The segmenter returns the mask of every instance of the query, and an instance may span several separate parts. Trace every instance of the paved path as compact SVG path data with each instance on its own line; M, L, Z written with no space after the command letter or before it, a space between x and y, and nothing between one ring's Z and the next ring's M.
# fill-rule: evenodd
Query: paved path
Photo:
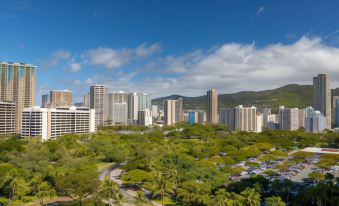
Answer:
M304 178L308 178L309 173L313 172L312 171L312 168L316 168L316 166L312 164L306 164L304 169L303 169L296 175L291 178L292 181L297 182L302 182Z

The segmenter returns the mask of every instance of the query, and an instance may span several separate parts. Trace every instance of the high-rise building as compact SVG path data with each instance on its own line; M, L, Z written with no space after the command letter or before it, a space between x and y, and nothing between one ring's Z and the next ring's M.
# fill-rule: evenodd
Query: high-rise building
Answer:
M264 116L267 115L265 116L270 115L271 115L271 108L265 107L261 108L257 108L257 113L263 114Z
M331 115L331 85L329 76L325 74L320 74L316 77L313 77L313 81L314 93L313 92L314 98L314 102L313 100L315 110L317 110L324 114L326 118L326 128L331 128L331 120L332 122Z
M25 138L26 137L41 137L42 141L45 141L49 139L54 139L64 134L73 133L91 133L95 131L95 110L87 108L77 108L73 106L68 108L64 107L60 108L42 108L35 106L36 107L25 108L22 112L22 123L21 136Z
M146 108L142 111L138 111L138 123L139 125L148 126L152 125L152 117L151 110L147 108Z
M135 92L128 94L128 123L131 124L136 124L138 119L138 94Z
M266 119L262 122L264 122L264 126L262 127L269 129L279 129L279 125L277 116L276 114L273 114L269 115L265 116L267 117L263 117Z
M282 130L294 131L299 129L299 109L297 108L288 108L280 107L279 112L279 129Z
M229 130L234 131L235 129L235 109L233 108L220 108L219 113L219 121L221 124L225 124L228 128Z
M203 110L188 110L183 113L183 121L187 122L191 125L196 124L202 124L206 123L206 112Z
M332 106L335 110L336 106L336 103L339 98L339 96L333 96L332 99L333 100L332 102Z
M90 107L90 94L88 93L89 94L85 94L83 97L83 106L86 107Z
M72 91L66 90L54 90L50 91L50 106L53 107L68 107L72 106Z
M256 107L252 106L253 107L243 107L242 105L238 105L240 106L235 107L235 130L240 131L251 131L255 132L257 127L256 126Z
M151 98L149 94L145 93L140 93L136 94L138 95L138 111L145 111L143 110L147 109L151 110L152 108L151 102Z
M263 128L271 128L267 126L270 124L279 122L278 121L277 118L277 115L273 114L269 114L271 115L263 115L263 119L262 124Z
M0 135L8 135L13 134L15 133L16 115L16 107L15 103L11 102L6 102L0 101Z
M256 117L256 127L255 132L260 132L258 133L262 132L263 124L262 125L263 120L263 116L265 115L262 114L257 114Z
M326 117L319 111L314 111L313 109L313 113L310 113L308 114L311 116L307 116L305 119L305 131L308 132L319 133L326 129ZM311 110L309 111L311 112Z
M306 113L306 109L298 109L299 114L298 112L299 117L298 115L299 123L299 128L305 128L305 123Z
M95 125L98 126L104 125L105 123L108 119L108 92L107 87L106 87L103 85L94 85L90 87L90 107L91 109L95 109Z
M49 107L50 103L50 95L48 94L44 94L46 95L42 95L42 108L44 108Z
M164 103L164 123L167 125L173 125L179 122L183 121L182 99L178 99L180 100L165 100Z
M127 102L128 100L128 96L125 92L119 91L121 92L109 93L108 96L108 108L109 115L108 119L110 124L117 125L117 124L121 125L126 125L128 121L128 106Z
M211 124L217 124L218 122L218 95L216 90L212 89L213 90L207 91L207 122Z
M36 67L30 64L19 63L7 62L0 62L0 101L13 102L16 104L16 133L20 133L21 117L21 113L24 107L30 107L35 105L35 83Z
M198 111L198 122L197 123L201 124L205 124L207 120L207 116L206 111Z
M158 105L152 105L152 116L153 118L157 118L158 116Z
M339 125L339 99L337 99L335 103L336 107L335 108L335 125L338 129Z

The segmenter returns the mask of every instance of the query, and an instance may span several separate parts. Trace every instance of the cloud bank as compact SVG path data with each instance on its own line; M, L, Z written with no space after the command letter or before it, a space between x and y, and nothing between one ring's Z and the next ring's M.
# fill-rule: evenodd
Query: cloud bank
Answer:
M293 43L289 44L277 43L258 48L255 44L228 43L205 50L197 49L178 56L172 55L151 58L143 65L136 67L133 71L119 68L135 58L145 57L159 50L158 46L141 46L134 49L121 49L101 48L85 51L84 56L87 65L98 65L107 68L107 71L98 72L81 80L72 80L73 84L79 87L86 87L95 83L107 85L111 90L138 91L151 93L153 97L163 96L173 94L180 94L190 96L203 95L207 89L215 88L221 93L231 93L241 91L263 90L276 88L290 83L307 84L312 84L312 77L320 73L328 73L331 77L333 87L339 86L339 48L324 44L321 38L303 37Z

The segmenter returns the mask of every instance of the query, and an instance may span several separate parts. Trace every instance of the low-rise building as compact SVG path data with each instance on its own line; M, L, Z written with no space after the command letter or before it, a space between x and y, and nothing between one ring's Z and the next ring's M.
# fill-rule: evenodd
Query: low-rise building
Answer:
M41 107L37 106L32 107L23 109L22 115L21 136L25 138L28 137L41 137L42 141L45 141L50 139L54 139L64 134L73 133L90 133L95 132L95 110L87 108L78 108L73 106L69 107L57 108L40 108Z

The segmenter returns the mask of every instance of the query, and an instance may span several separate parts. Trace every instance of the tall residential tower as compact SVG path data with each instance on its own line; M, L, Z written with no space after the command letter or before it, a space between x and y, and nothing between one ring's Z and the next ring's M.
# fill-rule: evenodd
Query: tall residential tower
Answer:
M108 114L109 116L108 109L108 88L103 85L94 85L90 87L90 107L91 109L95 109L95 126L104 125L104 124L108 119Z
M314 103L314 109L320 111L326 118L326 128L331 128L331 85L329 76L325 74L320 74L316 77L313 77L314 97L313 105Z
M7 62L0 62L0 100L5 101L14 102L16 105L16 120L15 129L16 133L20 133L21 119L21 113L23 109L27 107L31 107L35 105L35 83L36 67L30 64L19 63Z
M212 89L213 90L207 91L207 122L211 124L217 124L218 122L218 95L216 90Z

